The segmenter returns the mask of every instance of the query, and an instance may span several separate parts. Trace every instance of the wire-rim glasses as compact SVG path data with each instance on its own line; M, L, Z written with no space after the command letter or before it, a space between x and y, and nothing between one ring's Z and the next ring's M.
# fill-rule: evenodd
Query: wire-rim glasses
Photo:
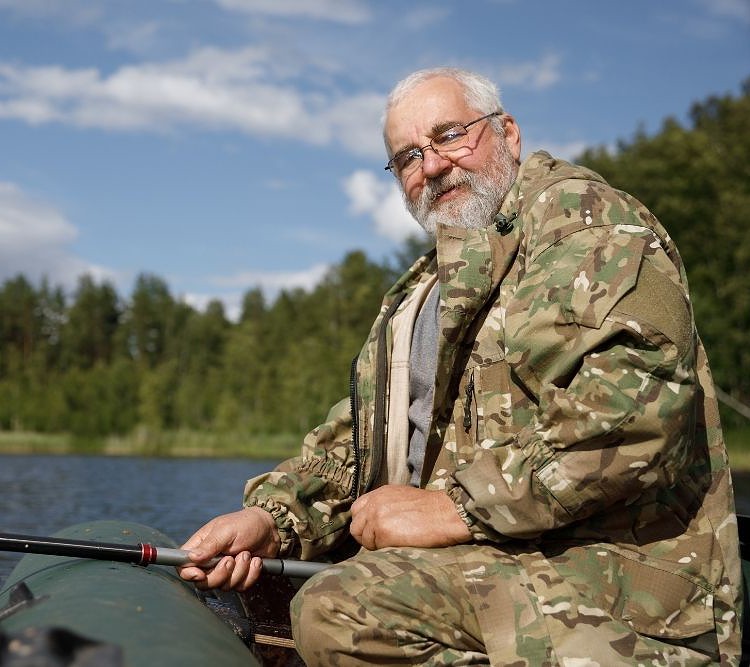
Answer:
M399 152L390 159L384 169L391 172L398 178L404 179L416 170L424 156L424 151L429 148L442 157L448 157L455 152L466 146L469 128L474 125L491 117L501 115L501 111L494 111L465 124L456 124L441 132L431 139L430 143L420 148L414 147Z

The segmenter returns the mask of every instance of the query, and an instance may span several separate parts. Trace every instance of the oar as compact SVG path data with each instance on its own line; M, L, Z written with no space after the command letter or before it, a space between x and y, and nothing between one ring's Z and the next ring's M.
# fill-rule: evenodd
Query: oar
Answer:
M189 552L185 550L154 546L148 543L129 545L14 534L0 533L0 551L7 551L125 562L145 566L156 564L177 566L190 564ZM291 577L308 578L328 567L332 563L264 558L263 569L270 574L285 575ZM215 565L221 558L217 557L208 562L208 566Z

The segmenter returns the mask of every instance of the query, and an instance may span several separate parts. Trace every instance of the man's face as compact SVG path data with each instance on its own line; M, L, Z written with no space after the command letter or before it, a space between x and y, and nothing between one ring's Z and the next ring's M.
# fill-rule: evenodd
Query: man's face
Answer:
M511 116L503 116L505 137L498 135L486 120L469 128L468 145L450 159L426 148L421 165L401 182L406 206L421 225L432 235L439 223L470 228L484 227L490 224L505 195L515 179L520 151L520 134ZM466 124L485 114L467 106L462 86L452 79L442 77L429 79L416 87L389 111L385 127L386 142L392 155L407 148L427 146L439 130L450 124Z

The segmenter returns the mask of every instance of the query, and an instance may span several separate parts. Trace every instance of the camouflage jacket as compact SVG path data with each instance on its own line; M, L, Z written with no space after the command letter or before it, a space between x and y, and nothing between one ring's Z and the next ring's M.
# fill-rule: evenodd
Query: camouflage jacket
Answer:
M599 175L539 152L525 160L500 212L510 222L475 231L443 226L438 232L436 250L417 261L387 294L380 313L352 369L352 396L332 408L326 422L307 435L300 457L284 462L274 471L247 482L245 505L261 505L274 515L282 536L282 552L310 559L334 547L347 537L351 499L385 481L383 473L388 424L388 382L392 316L406 306L415 286L438 273L440 293L438 360L432 430L427 445L421 486L447 491L478 542L523 541L541 553L581 559L588 548L607 549L620 579L604 595L611 605L626 605L622 612L639 632L667 638L690 637L716 629L723 658L733 663L739 653L741 598L737 530L729 472L706 355L695 330L684 271L674 243L652 214L634 198L609 186ZM581 572L580 586L602 587L602 572ZM659 598L661 613L649 608L650 595Z

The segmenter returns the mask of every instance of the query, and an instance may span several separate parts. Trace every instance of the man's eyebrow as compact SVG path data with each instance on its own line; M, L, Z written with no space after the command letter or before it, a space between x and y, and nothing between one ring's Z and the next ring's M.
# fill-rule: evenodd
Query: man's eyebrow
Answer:
M412 143L406 145L402 147L398 150L393 152L393 157L400 155L416 148L418 148L417 144Z
M431 137L433 138L438 135L447 130L460 125L464 125L459 121L453 120L449 120L438 123L433 126L431 130Z
M459 121L452 120L450 121L442 121L432 126L429 136L431 139L445 131L452 128L464 124ZM406 145L394 152L394 156L408 151L420 147L417 143L411 143Z

